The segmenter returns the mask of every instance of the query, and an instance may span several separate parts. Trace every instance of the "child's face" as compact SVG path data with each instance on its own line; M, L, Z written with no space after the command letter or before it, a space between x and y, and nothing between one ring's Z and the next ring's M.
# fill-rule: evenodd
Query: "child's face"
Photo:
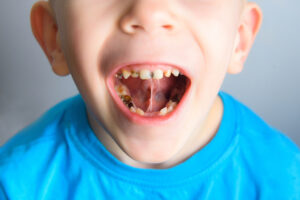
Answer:
M62 49L64 53L70 71L82 96L86 102L91 116L102 122L124 149L129 153L134 154L135 148L129 149L141 137L167 137L173 141L174 149L181 147L188 138L202 130L207 116L214 103L226 73L235 70L228 67L236 60L240 37L239 32L242 12L244 7L244 2L240 0L60 0L55 2L54 7ZM168 69L180 71L183 75L168 77ZM122 76L124 69L133 72L130 78L126 79L126 70ZM158 79L146 77L151 71ZM127 96L121 90L123 85L128 89ZM167 110L172 110L171 100L175 106L174 110L166 114ZM166 74L162 80L159 68ZM140 72L146 76L136 78ZM127 102L123 103L120 97Z

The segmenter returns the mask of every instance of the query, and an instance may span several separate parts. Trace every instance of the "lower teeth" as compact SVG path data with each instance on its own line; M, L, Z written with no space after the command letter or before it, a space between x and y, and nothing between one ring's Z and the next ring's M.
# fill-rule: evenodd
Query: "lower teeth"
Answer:
M137 108L136 111L136 113L142 116L144 116L144 114L145 114L143 110L139 108Z

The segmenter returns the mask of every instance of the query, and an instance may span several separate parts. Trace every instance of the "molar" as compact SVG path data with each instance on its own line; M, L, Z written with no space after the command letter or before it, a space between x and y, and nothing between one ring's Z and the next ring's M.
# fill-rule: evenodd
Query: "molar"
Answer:
M159 114L162 116L166 115L168 113L168 109L169 108L165 107L161 109Z
M142 116L144 116L144 114L145 114L143 110L139 108L137 108L136 111L136 113Z
M166 106L167 108L168 113L174 110L174 109L177 105L177 103L170 100L167 104Z
M120 86L116 86L115 89L116 91L119 96L123 96L128 95L127 91L125 86L119 85Z
M134 107L130 107L130 111L134 113L136 113L136 109Z

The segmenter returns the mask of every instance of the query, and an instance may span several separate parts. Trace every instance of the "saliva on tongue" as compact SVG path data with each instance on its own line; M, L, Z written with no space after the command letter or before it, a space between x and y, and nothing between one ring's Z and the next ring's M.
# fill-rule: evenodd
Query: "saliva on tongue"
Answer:
M159 80L156 79L142 80L138 78L133 78L131 77L127 79L122 79L121 83L127 87L130 92L131 99L135 106L141 109L147 113L152 113L157 112L164 108L172 96L177 96L177 100L179 101L185 89L181 86L180 81L178 82L175 77L167 78L163 78Z

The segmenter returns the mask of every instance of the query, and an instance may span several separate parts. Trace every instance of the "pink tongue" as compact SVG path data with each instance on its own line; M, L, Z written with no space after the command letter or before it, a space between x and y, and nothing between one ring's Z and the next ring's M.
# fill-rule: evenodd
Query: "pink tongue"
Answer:
M166 105L169 100L171 93L172 89L176 84L176 78L172 77L170 78L165 78L158 80L153 79L147 80L142 80L138 78L134 78L122 79L122 84L126 85L126 86L130 91L130 93L132 100L136 107L140 108L146 112L155 112L159 111L166 106Z

